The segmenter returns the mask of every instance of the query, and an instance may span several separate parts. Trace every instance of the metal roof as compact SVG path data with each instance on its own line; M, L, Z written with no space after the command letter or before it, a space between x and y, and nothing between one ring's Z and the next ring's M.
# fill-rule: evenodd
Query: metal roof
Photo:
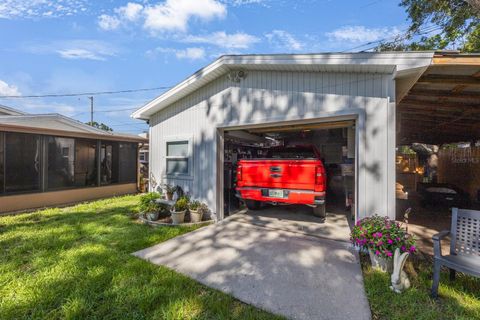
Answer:
M7 116L16 115L21 115L28 114L24 112L19 110L2 105L0 105L0 116L7 115Z
M90 126L78 121L59 114L25 114L23 115L0 115L0 131L9 131L30 133L65 136L76 137L101 139L106 140L126 141L139 142L146 142L147 140L139 136L114 132L109 132Z
M303 71L316 72L356 72L379 73L391 73L398 76L430 65L435 52L431 51L424 52L380 52L344 53L298 54L236 55L228 55L222 56L152 101L133 113L131 117L139 119L149 119L152 115L182 98L213 80L232 70L240 69L249 70Z

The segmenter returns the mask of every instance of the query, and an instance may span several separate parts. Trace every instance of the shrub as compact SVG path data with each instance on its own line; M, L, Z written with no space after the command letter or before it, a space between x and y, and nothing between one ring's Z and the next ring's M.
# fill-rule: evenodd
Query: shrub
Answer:
M187 198L186 197L182 197L177 200L173 208L175 212L178 212L187 210L188 208L189 203Z
M372 250L375 255L386 258L391 258L396 248L399 248L401 252L407 252L414 253L416 250L414 237L405 231L398 222L391 220L387 217L382 217L375 215L358 221L351 232L351 241L355 246L365 250Z
M150 192L141 196L140 199L139 208L140 212L146 212L150 209L152 208L152 204L154 205L158 205L153 201L155 200L159 198L160 198L161 195L159 193L155 192Z

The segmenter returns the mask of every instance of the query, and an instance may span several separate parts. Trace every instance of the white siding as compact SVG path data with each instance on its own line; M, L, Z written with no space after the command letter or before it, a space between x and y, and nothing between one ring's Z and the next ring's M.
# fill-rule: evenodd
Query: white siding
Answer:
M354 115L358 117L358 191L359 216L375 213L394 216L392 198L394 186L387 171L390 166L387 162L395 148L394 133L395 119L388 110L394 83L391 74L305 72L268 71L249 70L246 78L239 83L230 82L226 76L222 76L154 115L151 119L150 169L157 182L162 183L170 182L182 186L194 196L207 201L210 207L215 208L217 194L223 196L222 190L216 191L216 127L223 127L317 118L344 115ZM186 137L192 137L194 145L194 166L193 179L165 179L165 140L169 137Z

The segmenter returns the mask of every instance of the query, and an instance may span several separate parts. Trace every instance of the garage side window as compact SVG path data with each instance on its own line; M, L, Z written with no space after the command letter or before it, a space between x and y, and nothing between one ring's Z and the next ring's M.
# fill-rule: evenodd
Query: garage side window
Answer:
M186 140L182 140L178 141L166 141L166 171L167 175L176 176L189 176L192 174L191 169L191 158L190 141Z

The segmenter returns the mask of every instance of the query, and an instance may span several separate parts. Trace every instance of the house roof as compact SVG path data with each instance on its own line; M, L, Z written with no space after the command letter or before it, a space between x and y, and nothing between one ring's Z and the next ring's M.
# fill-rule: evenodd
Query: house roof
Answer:
M7 115L22 115L26 114L25 112L12 108L2 105L0 105L0 116Z
M83 123L59 114L25 114L21 115L0 115L0 131L8 131L41 134L63 136L85 138L90 138L106 140L138 142L147 142L147 140L139 136L114 132L109 132L96 128L90 126Z
M390 73L397 77L414 72L423 72L425 67L431 64L435 52L430 51L426 52L385 52L339 53L304 54L251 55L225 55L220 57L212 63L203 68L133 113L132 117L138 119L149 119L152 115L175 102L208 83L232 70L259 70L282 71L307 71L330 72L357 72L380 73Z

